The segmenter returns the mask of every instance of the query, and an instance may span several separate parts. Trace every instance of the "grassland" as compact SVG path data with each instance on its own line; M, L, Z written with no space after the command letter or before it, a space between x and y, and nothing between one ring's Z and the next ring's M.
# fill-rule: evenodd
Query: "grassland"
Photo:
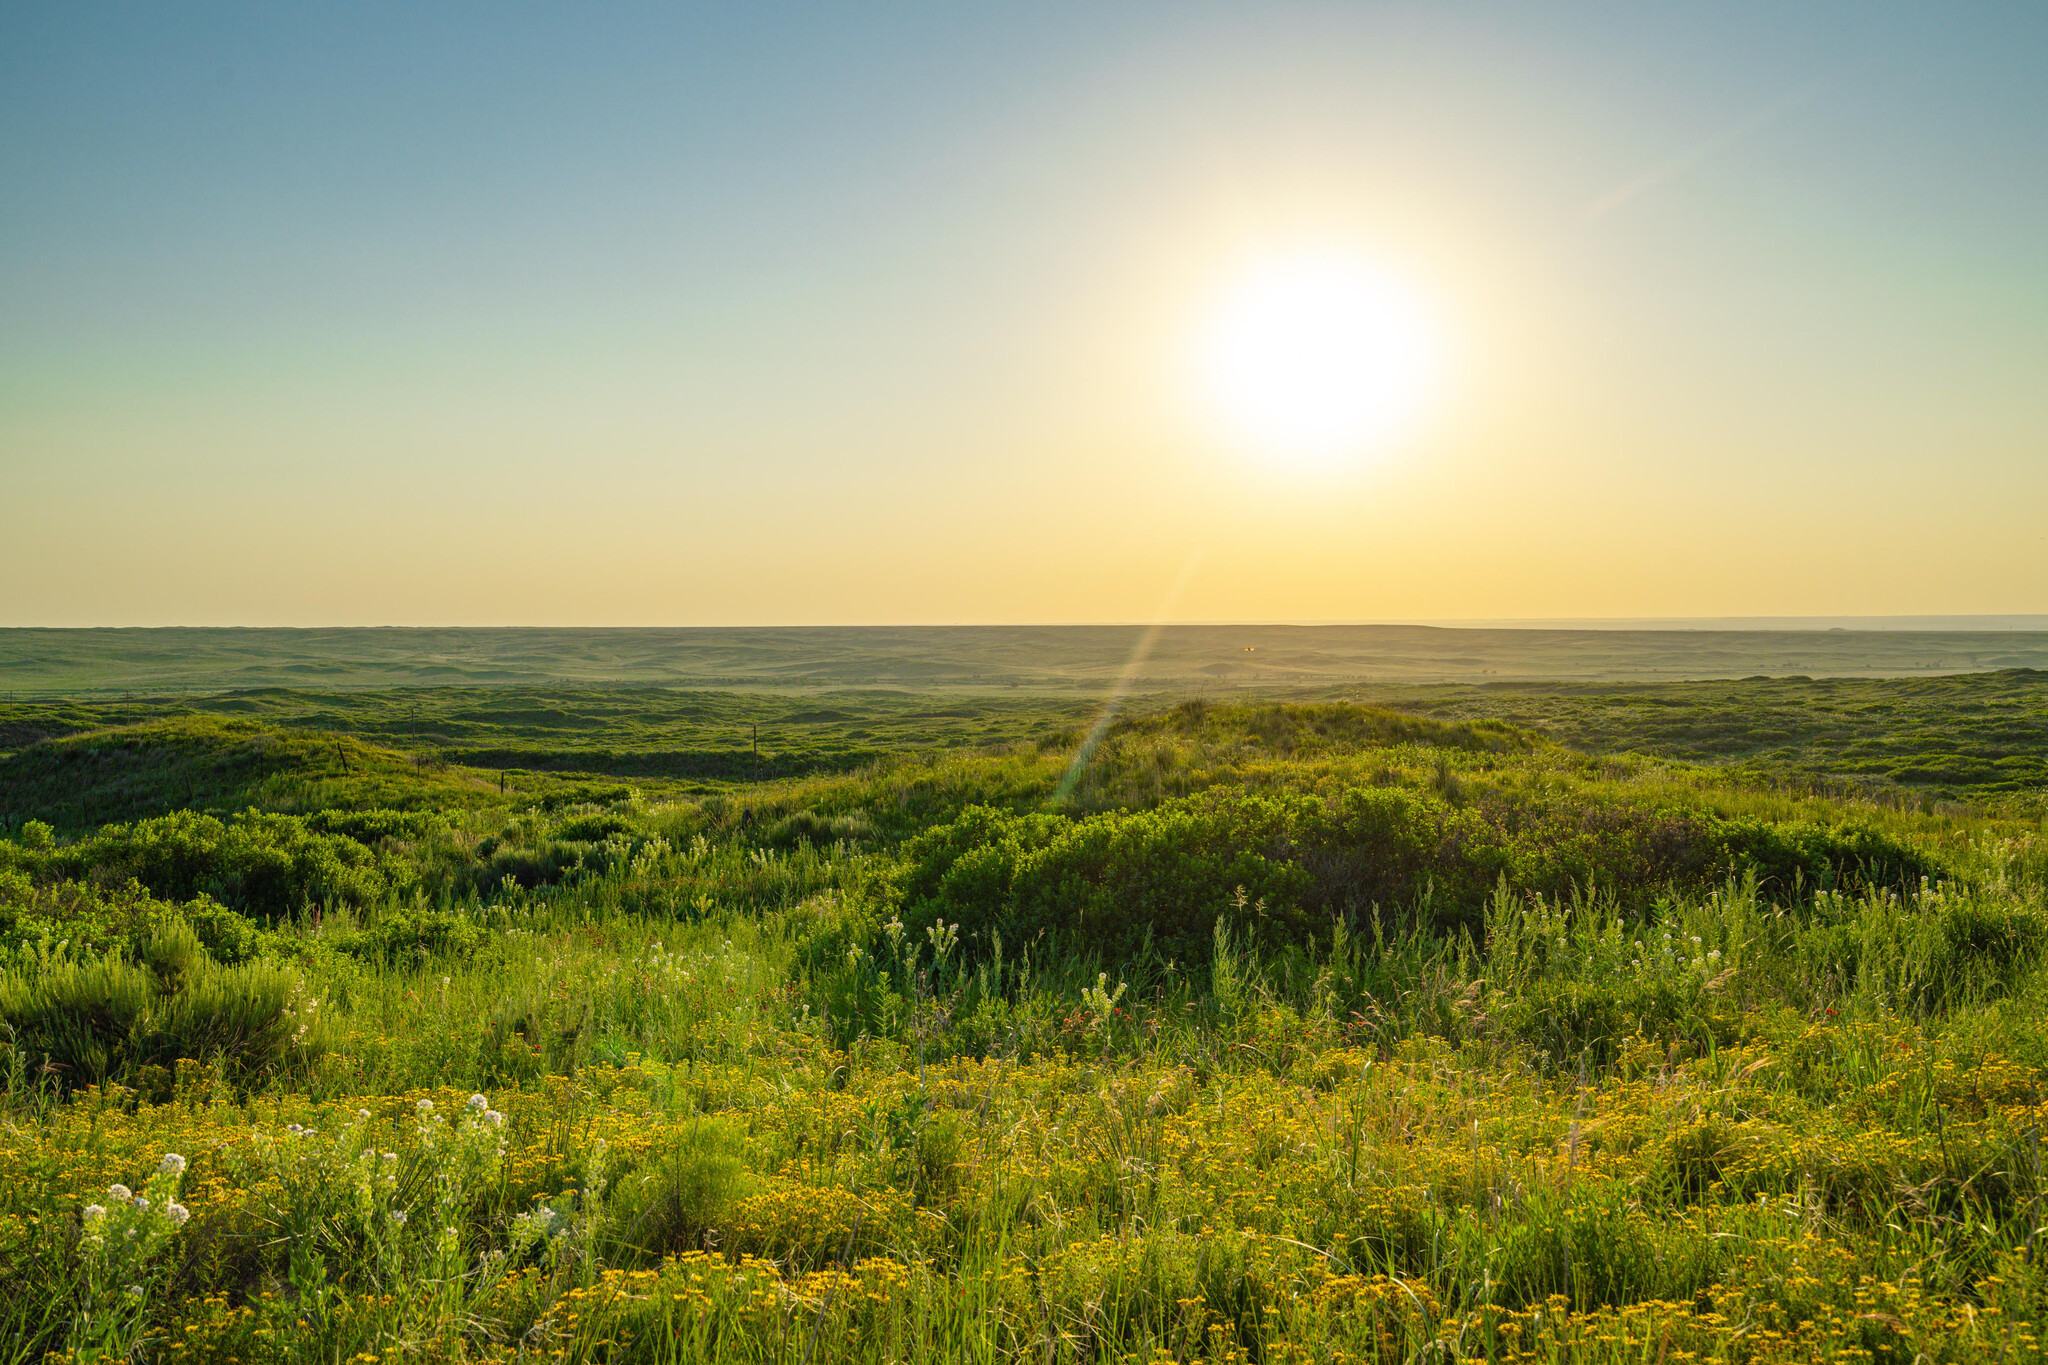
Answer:
M1378 691L1374 699L1445 718L1492 718L1535 729L1577 749L1602 753L1639 752L1697 762L1830 779L1935 798L1989 800L2013 796L2031 804L2048 797L2048 671L2014 669L1916 679L1769 678L1628 685L1525 684Z
M355 764L380 771L407 764L444 780L421 785L408 778L377 801L466 801L486 787L538 797L592 784L632 783L666 796L700 795L762 781L855 770L905 754L1077 740L1106 708L1103 692L956 689L923 693L884 688L746 690L554 685L515 687L442 687L347 691L257 688L185 696L0 703L0 832L34 816L68 829L184 808L318 810L332 784L347 786ZM2014 669L1911 679L1781 678L1615 684L1555 683L1314 686L1279 694L1300 701L1378 704L1434 718L1501 720L1587 753L1647 755L1807 781L1892 800L1974 802L2025 814L2048 804L2048 672ZM1157 714L1186 696L1139 691L1122 702L1123 715Z
M662 630L470 629L265 629L0 630L0 694L16 699L208 692L259 687L383 688L645 684L678 689L785 690L890 687L917 692L1002 689L1092 693L1125 679L1147 692L1275 695L1303 688L1459 681L1635 681L1792 675L1882 677L2048 667L2048 630L1658 630L1443 628L1415 625L1174 625L1154 633L1140 626L779 628Z
M67 828L185 808L231 811L252 803L271 809L319 809L334 783L353 789L355 768L377 773L408 766L442 779L416 788L420 800L461 802L459 785L560 798L579 784L632 782L675 796L812 773L852 771L905 753L1028 741L1086 726L1101 707L1075 696L1017 698L1004 694L914 694L885 689L807 693L685 692L648 687L442 688L332 693L271 689L130 702L0 703L0 829L34 815ZM412 798L396 791L374 799L404 804Z
M1142 699L1099 736L1087 696L562 687L330 693L285 690L10 706L0 769L0 1073L0 1359L494 1360L1942 1361L2039 1358L2048 1306L2039 1133L2048 1100L2048 857L2039 812L2003 779L1930 783L1854 764L1959 736L1951 755L2026 748L2042 704L2034 674L1938 680L1427 689L1399 706Z

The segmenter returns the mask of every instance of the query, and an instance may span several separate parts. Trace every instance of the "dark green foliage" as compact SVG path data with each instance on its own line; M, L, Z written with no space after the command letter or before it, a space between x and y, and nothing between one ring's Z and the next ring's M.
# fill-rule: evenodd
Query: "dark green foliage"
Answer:
M297 974L280 964L260 962L225 968L211 961L181 922L173 922L144 943L139 963L112 957L39 963L0 974L0 1025L6 1026L8 1045L32 1067L51 1066L65 1088L134 1076L139 1068L172 1068L180 1059L222 1064L244 1079L271 1074L316 1055L322 1038L317 1009L303 997Z
M561 884L591 864L596 847L588 843L553 839L547 839L534 843L514 846L494 845L468 878L470 885L479 890L489 890L501 885L508 879L518 887L528 890Z
M788 849L802 842L822 847L841 842L854 843L873 837L874 831L868 820L860 814L827 815L806 808L783 817L770 825L761 839L765 846Z
M1758 819L1717 821L1716 843L1725 860L1723 865L1735 870L1754 870L1767 890L1789 900L1820 890L1861 890L1867 887L1903 888L1946 875L1942 863L1866 824L1847 823L1828 828L1807 822L1774 822Z
M244 916L212 900L210 896L202 893L179 908L179 917L191 928L199 942L216 961L230 965L254 959L263 949L267 940L261 927Z
M1726 820L1697 812L1503 794L1463 807L1426 792L1353 788L1331 798L1218 791L1167 801L1149 811L1113 812L1071 820L1048 814L1014 815L979 806L905 844L904 906L914 930L936 921L958 924L971 941L1023 943L1045 933L1119 961L1146 947L1187 962L1205 953L1216 921L1235 902L1248 911L1238 929L1268 942L1308 938L1338 920L1413 917L1431 931L1476 931L1497 885L1558 898L1598 888L1638 915L1669 890L1693 890L1751 872L1782 896L1842 887L1909 886L1945 871L1940 863L1868 827Z
M448 817L441 812L426 810L396 810L375 808L343 811L329 809L314 812L305 817L306 828L315 832L340 835L367 846L373 846L385 840L409 841L423 839L448 827Z
M905 851L911 868L905 892L914 929L936 921L957 922L969 941L1028 943L1045 933L1113 959L1127 958L1149 944L1162 955L1192 961L1206 949L1216 921L1241 890L1258 911L1246 930L1305 933L1309 923L1296 912L1311 884L1305 871L1256 850L1285 833L1288 812L1269 801L1236 803L1177 801L1146 812L1107 814L1070 822L1053 816L1008 816L980 807L964 813L960 821L912 841Z
M982 806L972 806L949 823L935 827L907 842L903 849L906 868L903 898L919 920L971 917L961 923L970 937L997 925L996 918L1009 905L1018 867L1025 859L1053 841L1071 822L1052 814L1017 815Z
M62 879L118 884L132 880L159 898L182 901L206 895L241 913L273 919L309 906L362 905L381 899L391 885L375 854L348 836L317 833L302 819L249 811L225 821L188 811L111 827L62 847L0 853L41 882Z
M603 811L572 816L556 827L553 833L556 839L566 842L598 843L614 835L631 834L636 829L632 821L615 812Z
M260 953L265 938L260 926L203 893L182 904L161 900L133 879L120 885L64 880L37 885L19 872L0 872L0 952L17 952L30 946L63 944L68 952L80 958L109 953L136 957L143 942L162 925L183 925L214 960L228 965L248 960Z
M151 896L147 890L135 882L114 886L101 886L65 880L37 885L21 872L0 870L0 945L12 950L31 944L63 942L84 957L111 951L129 952L160 918L175 913L175 908Z
M322 931L317 942L327 950L392 966L414 964L471 953L486 939L486 930L476 920L457 911L415 905L389 909L347 927Z

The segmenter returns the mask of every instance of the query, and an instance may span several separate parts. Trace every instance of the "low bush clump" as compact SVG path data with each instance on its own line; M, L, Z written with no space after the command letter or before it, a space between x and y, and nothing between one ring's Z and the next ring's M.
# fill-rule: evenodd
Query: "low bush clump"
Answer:
M0 870L0 965L22 959L24 954L60 952L82 959L109 953L134 957L154 931L173 924L187 926L214 960L230 965L256 957L265 945L264 928L202 893L182 904L159 899L133 879L121 885L63 880L38 886L21 873Z
M230 966L216 964L183 921L170 921L143 943L139 962L116 956L36 962L0 974L0 1018L11 1054L28 1070L52 1072L62 1088L98 1085L151 1068L167 1071L183 1060L220 1065L243 1082L279 1075L317 1056L326 1041L318 1001L307 996L300 975L282 964L262 961Z
M1187 962L1201 955L1220 916L1238 902L1254 908L1239 929L1269 943L1311 937L1337 920L1411 919L1434 932L1478 932L1496 885L1556 898L1598 891L1638 915L1663 893L1700 890L1732 877L1754 876L1766 889L1788 897L1843 888L1910 886L1945 869L1934 859L1868 827L1734 820L1683 810L1647 810L1618 804L1517 801L1500 794L1461 805L1427 792L1356 787L1323 799L1303 793L1205 792L1152 807L1076 818L975 807L905 843L903 901L908 924L957 923L972 942L1022 943L1050 933L1119 961L1146 947Z
M121 884L132 880L159 898L182 901L206 895L239 912L273 920L309 906L363 905L375 902L388 892L392 880L373 852L349 836L317 832L303 818L251 811L224 820L190 811L108 827L73 843L42 847L0 846L0 856L38 882L65 880Z

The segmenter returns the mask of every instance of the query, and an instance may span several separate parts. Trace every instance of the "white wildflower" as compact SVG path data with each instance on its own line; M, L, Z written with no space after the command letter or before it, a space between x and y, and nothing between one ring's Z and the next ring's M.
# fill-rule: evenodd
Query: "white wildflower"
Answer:
M188 1164L184 1156L174 1153L166 1153L162 1159L160 1169L161 1173L177 1176L181 1175L186 1171Z
M427 1114L432 1112L434 1107L432 1101L424 1098L416 1102L415 1107L416 1111L422 1114Z
M164 1210L165 1217L175 1226L181 1226L189 1220L190 1212L187 1207L175 1202L166 1203Z
M123 1184L117 1183L109 1187L108 1194L114 1199L121 1202L129 1202L133 1197L132 1191Z
M84 1207L82 1211L82 1219L88 1223L97 1221L105 1218L107 1213L106 1207L96 1204L91 1204Z
M407 1220L407 1214L403 1211L393 1211L389 1216L389 1220L394 1226L403 1225Z
M489 1102L486 1096L480 1093L473 1093L466 1102L467 1106L472 1110L481 1112L489 1109Z

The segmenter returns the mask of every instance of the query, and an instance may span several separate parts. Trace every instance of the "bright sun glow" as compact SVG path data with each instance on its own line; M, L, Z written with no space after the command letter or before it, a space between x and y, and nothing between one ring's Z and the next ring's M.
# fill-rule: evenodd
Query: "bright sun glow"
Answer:
M1393 438L1416 416L1436 378L1438 348L1434 327L1417 297L1399 281L1352 257L1331 254L1300 254L1264 261L1225 296L1208 330L1200 367L1208 396L1237 439L1272 457L1322 463L1353 455Z

